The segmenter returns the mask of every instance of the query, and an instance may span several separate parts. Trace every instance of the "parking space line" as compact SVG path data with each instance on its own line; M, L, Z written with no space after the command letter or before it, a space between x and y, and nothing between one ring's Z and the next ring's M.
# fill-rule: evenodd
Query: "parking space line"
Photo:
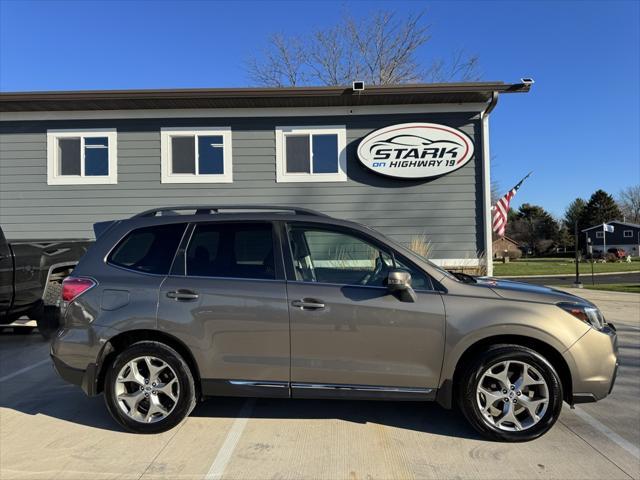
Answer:
M0 377L0 382L3 382L8 380L42 365L51 362L50 358L46 358L46 359L16 371L12 373L2 377Z
M244 430L255 405L255 399L249 399L244 404L229 431L208 472L204 478L206 480L220 480L231 458L237 444Z
M640 448L628 441L580 408L576 408L571 411L579 417L619 446L627 451L636 458L640 460Z

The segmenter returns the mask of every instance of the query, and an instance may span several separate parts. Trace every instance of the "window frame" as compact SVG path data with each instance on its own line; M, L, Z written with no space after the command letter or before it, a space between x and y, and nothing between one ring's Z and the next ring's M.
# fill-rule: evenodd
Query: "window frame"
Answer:
M595 234L596 232L595 238L598 239L604 239L605 237L605 232L601 231L596 231Z
M299 228L319 229L352 236L362 241L371 245L390 256L395 260L405 264L410 268L421 272L428 280L432 288L414 288L415 292L426 293L440 293L437 283L431 275L412 261L392 247L365 233L358 230L346 227L306 221L285 221L282 226L282 247L284 256L286 279L287 283L294 283L308 285L329 285L342 287L376 289L389 290L384 286L348 284L343 283L309 282L302 280L298 280L295 271L293 260L293 253L291 247L291 237L290 230L292 226Z
M624 230L623 233L623 238L633 238L633 230ZM626 234L628 233L629 235Z
M47 185L105 185L118 183L117 160L117 130L113 128L93 128L89 129L47 129ZM85 138L100 138L105 136L108 140L108 175L94 175L88 176L84 175L85 169ZM60 175L60 159L58 153L58 139L80 138L80 159L81 175Z
M171 127L161 128L161 183L233 183L232 138L232 129L228 126L220 126L216 127ZM198 138L202 136L222 136L223 140L222 148L223 152L223 174L202 174L198 173L199 166L198 157L199 149ZM195 156L194 157L196 174L176 174L172 172L172 146L171 139L174 137L194 137Z
M346 125L335 125L317 126L275 126L276 153L276 182L280 183L311 182L344 182L348 180L347 173L346 134ZM313 173L313 135L337 135L337 140L338 150L337 154L338 164L338 171L334 173ZM310 138L309 144L310 154L310 172L290 173L286 171L286 136L302 136L307 134Z

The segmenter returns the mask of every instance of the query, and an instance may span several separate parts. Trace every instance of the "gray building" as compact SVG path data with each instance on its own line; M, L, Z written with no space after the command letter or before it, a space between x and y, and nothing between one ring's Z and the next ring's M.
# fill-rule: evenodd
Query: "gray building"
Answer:
M363 92L343 87L312 87L277 89L237 89L0 93L0 224L9 239L55 240L93 237L93 222L122 218L153 207L186 204L277 204L313 208L337 217L364 223L405 244L424 237L430 244L430 257L437 263L451 268L477 267L485 257L491 260L490 197L488 118L501 93L529 92L530 83L510 84L495 82L367 87Z
M589 241L594 251L598 251L602 252L611 249L621 249L625 251L627 255L636 256L640 255L640 225L632 223L614 220L606 223L613 228L613 232L604 230L603 225L592 226L581 231Z

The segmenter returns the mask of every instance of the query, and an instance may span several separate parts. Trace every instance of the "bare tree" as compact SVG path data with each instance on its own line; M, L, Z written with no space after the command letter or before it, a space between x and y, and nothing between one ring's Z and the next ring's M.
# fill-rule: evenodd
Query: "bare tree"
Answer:
M626 221L636 223L640 223L640 185L635 185L622 190L618 195L617 203L618 203L621 211Z
M302 41L296 37L286 37L280 33L270 35L268 42L269 47L266 52L266 58L260 62L256 58L251 58L248 63L249 74L257 84L281 87L286 85L291 86L295 86L305 83L306 79L306 74L305 67L307 63L307 53Z
M328 29L315 31L308 46L308 52L307 65L311 73L311 78L319 84L333 86L344 85L357 78L359 68L356 62L355 55L347 40L347 32L344 25L337 25Z
M491 201L491 205L494 207L503 195L501 191L499 183L495 180L491 180L490 195Z
M462 50L456 51L449 62L439 59L433 60L429 66L420 58L421 48L430 41L429 26L424 21L424 12L409 15L403 18L390 11L379 11L366 19L359 21L347 15L335 26L315 31L307 37L301 38L275 34L270 37L262 59L253 57L248 63L248 73L251 79L258 84L268 86L294 86L307 84L346 85L355 80L361 80L370 85L389 85L424 81L441 82L457 80L468 81L479 79L477 56L466 56Z
M479 56L466 56L462 50L457 50L453 55L449 63L442 59L434 61L426 73L426 79L431 82L436 83L441 83L449 81L453 79L461 81L475 81L479 80L478 70L479 64Z

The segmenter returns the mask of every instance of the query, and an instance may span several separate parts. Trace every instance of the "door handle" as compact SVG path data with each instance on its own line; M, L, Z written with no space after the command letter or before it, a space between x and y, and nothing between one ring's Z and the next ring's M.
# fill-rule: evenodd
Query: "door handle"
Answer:
M295 300L291 302L292 306L297 307L303 310L310 310L325 309L325 304L321 300L309 299L303 299L301 300Z
M166 297L180 301L187 301L194 300L198 299L199 295L197 293L190 290L185 290L179 289L181 290L167 292Z

